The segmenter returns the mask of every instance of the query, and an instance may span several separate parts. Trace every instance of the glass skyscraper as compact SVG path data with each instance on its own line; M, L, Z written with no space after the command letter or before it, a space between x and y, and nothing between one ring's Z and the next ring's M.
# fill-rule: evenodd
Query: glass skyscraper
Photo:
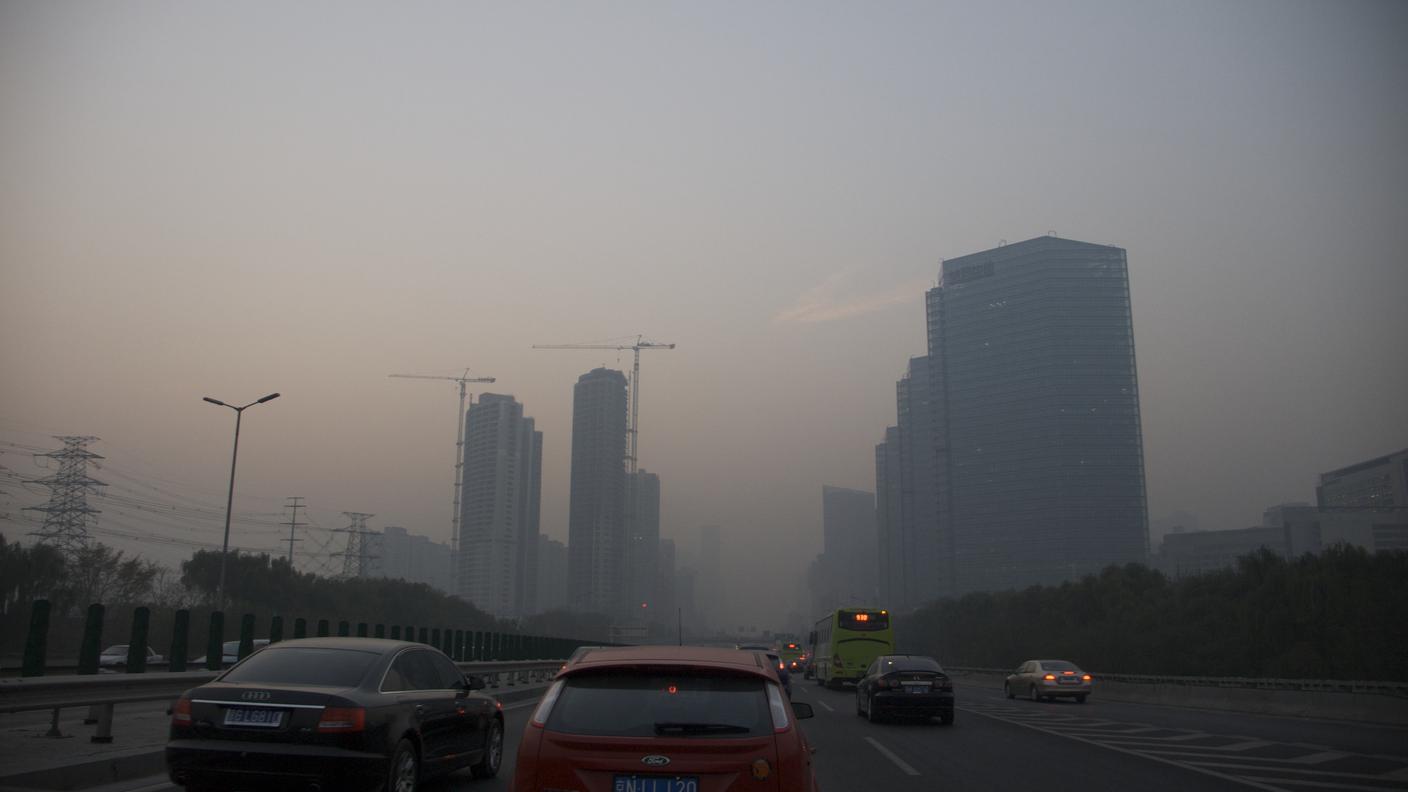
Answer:
M927 294L928 378L934 424L933 495L937 516L916 527L950 562L931 570L941 589L957 593L1055 583L1117 564L1147 559L1147 511L1140 416L1126 250L1048 236L944 261L939 285Z

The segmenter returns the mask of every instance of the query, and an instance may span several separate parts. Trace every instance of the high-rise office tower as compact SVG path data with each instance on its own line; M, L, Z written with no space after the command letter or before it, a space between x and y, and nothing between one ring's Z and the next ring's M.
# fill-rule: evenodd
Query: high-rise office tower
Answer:
M523 407L511 396L484 393L468 411L466 419L460 525L458 595L493 615L509 619L536 611L537 564L541 478L542 432L536 431L534 420L523 415Z
M573 608L621 617L628 612L629 579L625 576L628 541L626 530L626 469L627 401L626 378L622 372L599 367L581 376L574 387L568 551L569 600Z
M567 578L568 574L568 553L566 545L541 534L538 539L538 588L536 601L537 611L543 612L568 608Z
M627 600L631 607L639 611L636 616L647 621L658 616L650 611L658 606L654 601L657 581L660 537L660 503L661 491L659 475L640 469L635 475L635 483L630 489L636 500L635 509L629 522L630 540L628 550L627 567L631 585Z
M939 285L927 293L929 390L936 442L934 493L938 518L931 525L951 563L954 593L1056 583L1115 564L1147 560L1147 513L1140 416L1126 250L1048 236L944 261Z

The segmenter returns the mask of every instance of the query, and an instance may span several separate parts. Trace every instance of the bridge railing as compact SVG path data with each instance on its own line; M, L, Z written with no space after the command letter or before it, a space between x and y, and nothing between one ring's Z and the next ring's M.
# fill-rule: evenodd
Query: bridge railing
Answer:
M186 672L154 672L138 674L49 676L0 679L0 714L34 711L50 711L52 715L48 736L62 737L58 727L61 710L75 708L89 708L89 720L98 724L92 742L111 743L115 705L174 700L187 690L213 680L222 672L191 671ZM562 659L537 659L520 661L462 662L455 663L465 672L481 677L489 689L545 682L561 668Z

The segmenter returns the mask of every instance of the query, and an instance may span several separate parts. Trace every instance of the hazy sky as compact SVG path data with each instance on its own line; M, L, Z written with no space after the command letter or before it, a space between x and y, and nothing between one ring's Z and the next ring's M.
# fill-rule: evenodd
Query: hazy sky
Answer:
M629 353L531 351L531 344L597 342L642 334L679 348L644 354L641 464L663 477L663 532L690 544L698 524L722 524L731 578L771 617L793 607L798 574L819 549L822 484L874 489L873 447L894 420L894 381L924 348L922 294L943 259L1046 233L1128 248L1151 516L1187 509L1208 529L1248 526L1273 502L1312 499L1317 473L1408 445L1408 5L1400 2L1113 2L1101 3L412 3L2 2L0 13L0 440L47 447L47 434L95 434L115 473L223 507L233 415L199 400L249 401L275 390L284 398L247 412L241 447L239 508L276 513L285 496L304 495L323 528L351 509L440 538L448 537L456 386L386 378L392 372L456 374L467 365L522 401L545 434L543 531L565 539L572 383L594 365L629 366ZM0 532L19 534L18 508L42 500L42 491L0 494ZM103 524L138 527L139 517L110 513ZM196 530L200 541L218 541L218 520ZM173 559L182 549L131 545ZM18 469L29 460L9 452L0 463Z

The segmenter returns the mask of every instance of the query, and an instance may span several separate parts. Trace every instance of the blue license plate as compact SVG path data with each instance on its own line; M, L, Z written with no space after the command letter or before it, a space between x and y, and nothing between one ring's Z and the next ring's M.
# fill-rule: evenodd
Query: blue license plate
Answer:
M618 775L614 776L613 792L699 792L698 778L694 776L651 776Z
M224 726L248 726L270 728L276 728L282 725L283 710L261 708L230 708L225 711Z

